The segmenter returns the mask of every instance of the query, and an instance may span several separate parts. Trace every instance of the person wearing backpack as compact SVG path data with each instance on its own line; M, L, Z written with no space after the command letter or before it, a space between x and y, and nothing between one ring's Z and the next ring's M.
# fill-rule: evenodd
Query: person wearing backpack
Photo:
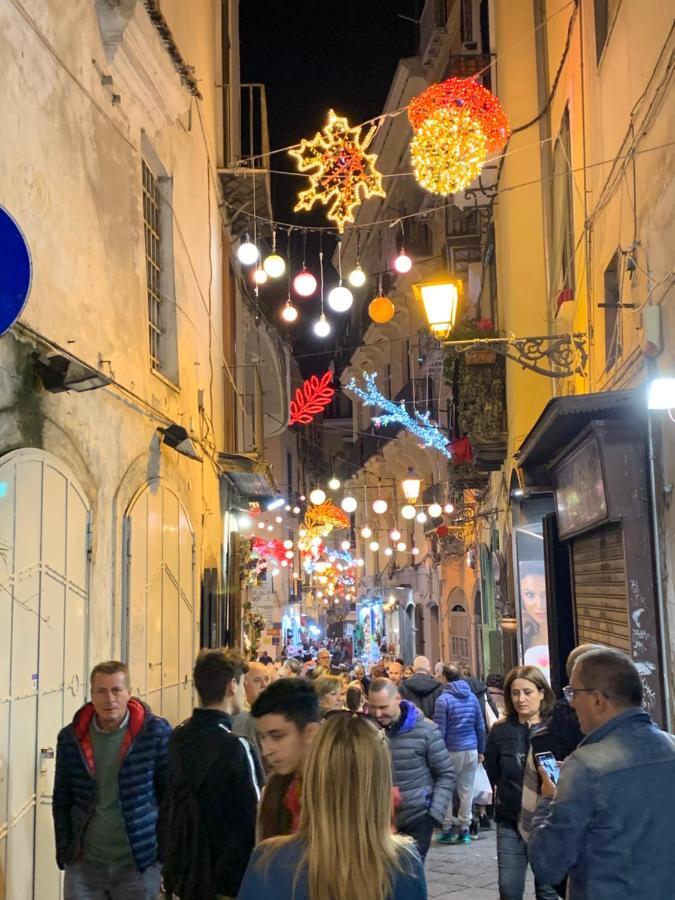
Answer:
M211 649L200 652L194 667L194 683L201 703L190 718L175 729L169 744L168 785L166 802L162 811L161 838L164 886L168 895L175 894L182 900L211 900L236 896L254 846L257 810L263 778L257 756L248 739L232 732L232 717L242 709L244 698L244 677L247 667L243 658L237 651L226 649Z

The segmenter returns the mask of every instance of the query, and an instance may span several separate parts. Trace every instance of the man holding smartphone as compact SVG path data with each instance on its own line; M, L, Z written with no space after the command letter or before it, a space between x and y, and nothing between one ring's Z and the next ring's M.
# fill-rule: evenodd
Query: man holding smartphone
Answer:
M602 648L584 653L577 661L565 694L577 714L584 737L578 749L567 758L557 787L542 765L538 770L542 780L542 797L536 810L528 846L530 862L538 880L555 884L569 874L568 900L614 900L625 897L634 900L654 900L672 897L675 872L672 849L672 811L675 806L675 737L661 731L642 708L642 684L636 665L621 651Z

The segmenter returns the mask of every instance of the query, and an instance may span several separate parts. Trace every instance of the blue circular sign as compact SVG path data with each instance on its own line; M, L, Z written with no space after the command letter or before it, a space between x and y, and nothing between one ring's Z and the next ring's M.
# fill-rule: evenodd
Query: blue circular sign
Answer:
M0 205L0 335L4 334L16 321L24 308L30 290L32 274L31 260L28 245L18 225L9 213Z

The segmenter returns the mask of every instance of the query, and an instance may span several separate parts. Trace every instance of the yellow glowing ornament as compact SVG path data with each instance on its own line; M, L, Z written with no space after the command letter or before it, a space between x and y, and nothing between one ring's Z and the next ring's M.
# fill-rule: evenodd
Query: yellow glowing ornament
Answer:
M480 125L471 115L460 108L451 107L438 109L421 124L410 144L411 161L416 179L429 192L443 196L447 196L467 188L480 173L487 157L487 139Z
M299 148L288 151L297 160L299 172L309 173L310 186L299 194L295 211L310 210L317 201L325 205L331 204L326 217L336 223L339 232L343 233L346 223L354 223L354 209L365 200L375 196L386 197L382 185L382 177L375 167L377 155L366 152L378 127L373 125L363 137L361 126L350 127L347 118L338 116L331 108L328 115L328 121L322 132L318 132L312 140L303 139Z

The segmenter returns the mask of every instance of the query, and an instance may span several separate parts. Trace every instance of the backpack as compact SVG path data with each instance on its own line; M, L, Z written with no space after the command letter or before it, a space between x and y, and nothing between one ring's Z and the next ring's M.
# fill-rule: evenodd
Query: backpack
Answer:
M165 890L168 896L175 894L182 900L209 900L216 897L216 889L212 875L212 863L209 839L202 822L198 795L208 773L222 751L222 746L216 742L217 746L207 759L198 781L189 782L184 779L181 755L177 748L175 753L177 779L169 790L168 806L163 828L164 836L162 843L163 868L162 873Z

